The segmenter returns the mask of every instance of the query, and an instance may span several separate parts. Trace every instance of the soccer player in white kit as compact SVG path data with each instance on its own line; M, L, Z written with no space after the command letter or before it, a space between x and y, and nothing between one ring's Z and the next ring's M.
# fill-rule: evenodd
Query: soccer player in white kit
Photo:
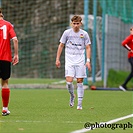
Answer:
M91 43L90 38L87 32L81 29L80 28L82 24L82 19L80 16L76 15L71 18L71 24L72 28L65 30L60 40L60 43L58 47L56 59L56 67L59 68L61 67L60 58L63 49L65 46L65 72L66 82L66 86L70 94L70 107L73 107L74 105L74 101L75 97L74 94L74 90L73 79L76 78L77 80L77 90L78 102L77 109L80 110L82 109L82 102L84 94L83 81L83 79L87 77L86 72L86 66L90 72L91 70L90 58L91 56L91 49L90 45ZM86 55L87 59L85 61L85 49L86 51Z

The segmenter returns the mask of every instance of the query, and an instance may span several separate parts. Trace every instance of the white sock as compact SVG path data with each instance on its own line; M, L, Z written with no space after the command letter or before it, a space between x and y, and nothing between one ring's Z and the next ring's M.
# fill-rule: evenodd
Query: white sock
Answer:
M72 98L73 96L74 98L74 86L72 82L67 82L66 86Z
M3 110L8 110L8 107L3 107Z
M82 105L83 95L84 97L84 92L83 83L77 83L77 90L78 102L78 106Z

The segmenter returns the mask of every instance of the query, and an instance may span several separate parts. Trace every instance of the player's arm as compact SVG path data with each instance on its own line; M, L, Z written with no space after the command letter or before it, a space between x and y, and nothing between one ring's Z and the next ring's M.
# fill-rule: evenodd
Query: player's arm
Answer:
M91 47L92 46L88 45L86 47L86 54L87 60L86 61L86 65L89 71L91 71L91 59L90 61L91 55Z
M128 50L128 51L133 52L133 51L128 45L128 44L130 41L130 36L129 36L122 42L122 46Z
M13 39L14 49L14 53L13 62L12 60L13 65L15 65L19 62L18 49L18 41L17 37L14 37Z
M58 47L56 58L56 63L55 63L57 68L60 68L61 64L60 62L60 58L62 51L64 47L64 44L62 43L60 43Z
M124 46L128 51L133 52L133 51L126 43Z

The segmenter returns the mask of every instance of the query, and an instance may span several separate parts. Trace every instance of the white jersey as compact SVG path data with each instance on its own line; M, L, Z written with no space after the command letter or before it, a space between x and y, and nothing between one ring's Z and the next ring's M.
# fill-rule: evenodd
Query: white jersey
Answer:
M92 44L91 43L90 38L87 32L81 29L80 28L79 32L74 32L72 28L70 29L65 30L60 40L61 43L65 44L65 64L68 65L81 65L85 64L85 49L86 45Z

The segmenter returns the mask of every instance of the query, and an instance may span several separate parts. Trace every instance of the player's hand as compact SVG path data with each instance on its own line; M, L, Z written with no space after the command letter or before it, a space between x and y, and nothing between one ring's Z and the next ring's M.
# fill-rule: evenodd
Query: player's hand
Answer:
M132 53L133 53L133 50L129 51Z
M57 68L60 68L61 66L60 60L56 60L56 64L55 62Z
M19 60L19 59L18 55L14 55L12 62L14 66L15 65L18 64Z
M86 67L87 67L90 72L91 70L91 63L90 62L86 62Z

